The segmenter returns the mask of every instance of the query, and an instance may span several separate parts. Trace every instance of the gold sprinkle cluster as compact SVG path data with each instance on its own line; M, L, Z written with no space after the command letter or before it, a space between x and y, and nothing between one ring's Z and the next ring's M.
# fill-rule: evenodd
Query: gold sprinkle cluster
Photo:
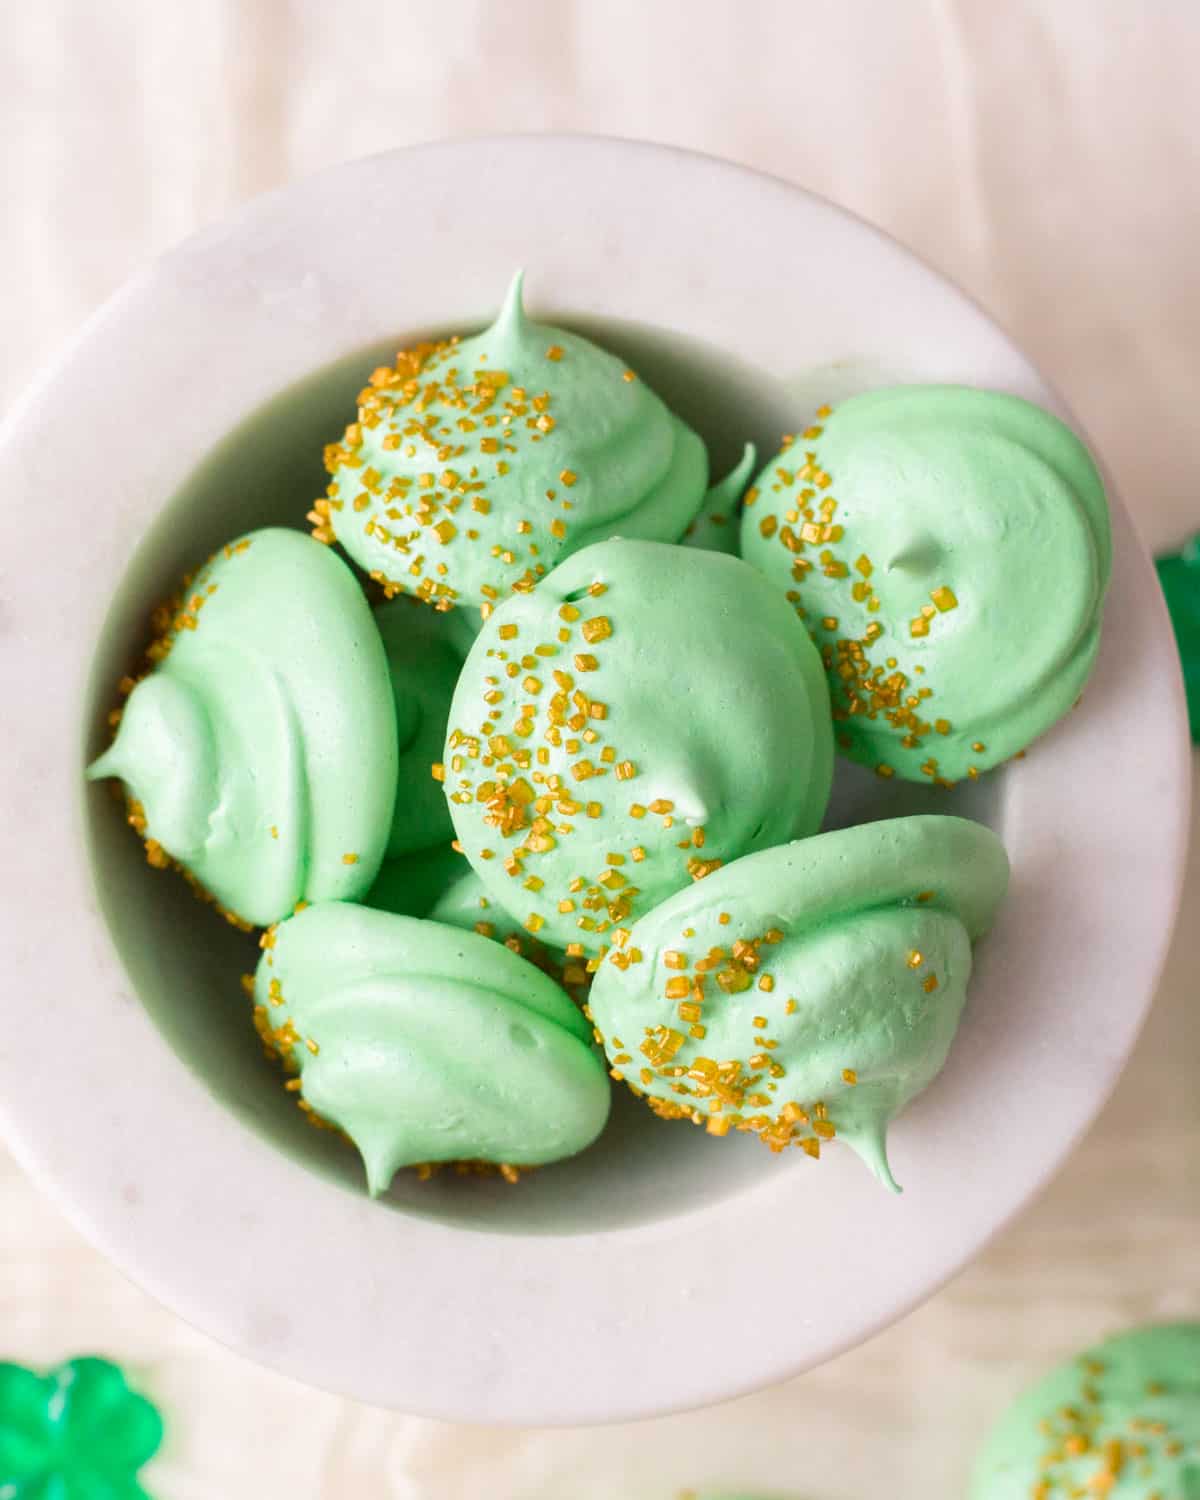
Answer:
M456 362L461 342L457 337L400 351L393 366L377 367L359 396L357 418L323 454L331 481L308 515L316 539L330 544L351 525L361 526L362 533L395 560L370 574L388 598L407 592L445 611L460 597L453 583L454 549L470 543L488 547L498 578L509 577L512 592L530 592L557 559L542 557L531 516L511 518L512 537L498 529L511 523L506 515L487 520L494 510L488 485L508 474L527 446L543 442L558 428L549 390L536 393L513 383L508 371L488 368L483 355L478 369L464 370ZM557 542L566 541L574 502L552 485L537 500L542 525ZM485 615L502 594L495 583L482 585ZM387 475L387 454L397 453L411 472ZM580 476L564 467L557 477L563 491L571 491ZM552 344L543 355L552 368L565 358L564 348ZM367 435L381 428L380 458L371 458Z
M787 1069L773 1056L781 1043L769 1034L769 1017L751 1013L754 1051L745 1058L721 1059L704 1055L678 1060L688 1042L703 1043L709 1033L705 1018L713 1006L753 1005L756 993L774 994L779 982L770 969L771 950L784 941L785 933L777 927L696 953L694 927L682 929L679 948L665 948L660 956L666 973L661 995L675 1007L671 1022L644 1027L636 1058L619 1036L607 1039L595 1028L595 1040L609 1052L612 1077L625 1084L663 1118L687 1120L722 1138L732 1130L755 1134L776 1154L793 1145L819 1160L822 1144L836 1138L837 1131L825 1101L804 1102L787 1096ZM627 932L619 932L606 960L620 968L628 968ZM912 949L902 959L908 970L919 970L925 962L924 955ZM859 1086L858 1070L845 1066L839 1075L846 1089ZM939 979L931 969L920 982L926 994L938 989ZM644 1093L665 1082L674 1100ZM796 1015L800 1003L793 996L784 1002L784 1015ZM731 925L730 913L720 912L719 925ZM932 900L933 892L918 893L916 901Z
M184 576L179 593L169 598L153 610L150 618L152 639L145 652L146 669L141 674L161 664L168 656L175 641L186 631L194 631L198 628L203 608L219 586L211 580L212 564L220 557L228 560L246 553L252 545L252 538L243 538L236 542L227 544L195 573ZM131 691L137 679L127 677L120 680L119 689L124 695Z
M472 1159L446 1162L432 1162L416 1164L412 1168L420 1182L429 1182L441 1172L450 1172L459 1177L484 1178L500 1178L509 1185L517 1185L523 1175L535 1171L536 1167L515 1165L508 1163L495 1163Z
M617 790L638 779L640 769L612 740L609 705L588 686L614 633L614 621L594 604L610 587L597 579L580 600L598 612L586 614L577 602L563 602L557 610L557 627L530 641L521 638L522 625L506 621L485 656L495 669L483 675L479 725L452 727L447 742L449 761L431 768L454 805L474 808L495 838L478 851L480 860L497 860L514 886L508 909L520 913L520 888L555 904L558 915L572 916L582 938L567 949L569 959L583 959L585 947L594 951L587 966L592 970L633 915L641 891L635 867L646 860L645 819L659 819L662 831L676 828L675 802L663 797L642 802ZM629 820L598 864L587 863L560 877L561 858L550 861L559 883L546 893L545 857L560 850L582 824L614 813ZM720 867L720 860L704 858L705 829L683 827L676 843L687 875L697 881ZM522 924L535 935L545 926L545 917L531 909ZM622 963L638 962L635 949L621 952Z
M125 802L127 823L144 842L147 864L156 869L173 870L181 876L198 899L210 906L232 926L243 932L252 932L253 924L225 908L192 871L169 855L159 841L148 835L148 827L144 806L139 800L130 797L123 786L114 786L114 793Z
M688 1120L720 1138L733 1130L755 1133L775 1153L794 1145L819 1159L822 1141L832 1140L837 1133L823 1101L807 1104L779 1097L786 1070L772 1055L779 1041L767 1035L768 1019L762 1015L753 1016L755 1052L746 1059L721 1059L700 1055L683 1064L676 1060L689 1038L700 1043L706 1038L705 1007L713 1003L726 1004L751 991L773 993L777 981L765 966L764 951L782 942L785 933L775 927L759 935L736 939L728 946L713 946L698 956L688 946L666 949L661 957L667 974L661 994L673 1004L677 1025L660 1024L643 1028L639 1062L617 1036L609 1040L613 1077L628 1084L636 1094L663 1080L676 1099L647 1096L648 1106L663 1118ZM623 943L608 955L609 962L623 968ZM842 1075L848 1086L857 1082L857 1075L847 1068ZM680 939L685 946L695 933L688 927ZM785 1013L795 1014L798 1002L789 999ZM624 1070L636 1067L636 1081Z
M581 1007L585 1004L593 976L578 956L563 958L558 951L547 947L533 935L512 933L500 940L496 923L482 917L474 925L474 931L479 935L494 941L500 941L513 953L529 962L557 983ZM492 904L490 896L479 896L479 907L482 912L488 911Z
M295 1047L302 1046L313 1056L319 1055L319 1044L301 1034L290 1017L277 1022L275 1011L285 1003L279 978L273 977L268 981L268 1004L255 1003L252 1012L254 1026L268 1059L280 1065L287 1076L284 1088L294 1096L298 1107L309 1123L315 1127L331 1131L348 1140L341 1128L315 1111L301 1093L300 1065L295 1054ZM242 975L242 988L253 1002L256 994L256 980L253 974ZM276 928L272 926L261 935L260 946L269 951L274 948ZM273 958L268 951L268 963L273 963Z
M852 559L835 549L845 540L845 529L836 519L840 503L832 493L833 476L822 467L817 446L802 448L802 461L774 469L770 490L784 507L783 524L775 513L765 513L758 525L763 538L774 538L790 555L792 580L798 586L786 594L818 645L830 684L835 725L861 719L890 724L905 751L923 749L932 737L950 735L953 726L946 718L927 716L926 704L935 690L913 679L925 675L925 667L917 664L910 673L900 668L899 657L880 644L887 632L878 619L869 619L861 632L847 632L839 616L828 614L811 618L804 605L803 584L816 569L826 579L844 581L855 616L879 614L882 604L874 583L875 565L865 552ZM929 637L937 618L958 608L959 600L948 584L932 589L929 600L909 622L908 633L912 641ZM954 785L941 774L937 755L929 753L919 770L937 786ZM800 439L815 445L825 429L819 421L800 434ZM882 760L874 768L884 779L895 775L895 767ZM753 506L762 496L756 487L747 492L745 506ZM851 748L853 738L843 729L837 739L843 748ZM784 438L783 451L789 453L799 440L793 434ZM830 416L831 407L822 405L815 414L820 419ZM971 765L965 774L976 780L980 768ZM982 754L986 746L975 741L974 753Z
M1125 1478L1144 1484L1151 1479L1155 1463L1182 1458L1185 1446L1162 1419L1136 1415L1115 1429L1104 1413L1102 1384L1107 1369L1103 1362L1087 1355L1079 1360L1079 1397L1074 1403L1064 1406L1038 1424L1047 1444L1038 1462L1039 1473L1029 1487L1030 1500L1091 1500L1110 1495ZM1144 1395L1150 1402L1167 1394L1164 1384L1152 1381L1146 1385ZM1167 1500L1166 1492L1155 1492L1149 1500Z

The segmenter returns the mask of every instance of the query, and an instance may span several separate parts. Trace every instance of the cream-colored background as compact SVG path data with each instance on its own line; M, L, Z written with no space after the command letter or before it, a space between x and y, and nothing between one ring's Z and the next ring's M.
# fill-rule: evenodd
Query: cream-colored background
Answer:
M1162 548L1200 524L1200 98L1200 10L1182 0L910 0L503 0L39 0L0 0L0 408L136 263L256 192L345 157L431 137L491 130L578 129L656 138L729 156L802 182L881 224L950 273L998 315L1065 393L1110 463L1148 543ZM0 1356L41 1364L90 1348L132 1363L172 1419L169 1447L150 1473L158 1500L594 1500L667 1498L686 1484L736 1483L823 1500L958 1500L974 1445L1009 1394L1043 1365L1097 1335L1141 1318L1200 1314L1200 847L1185 896L1184 920L1154 1016L1114 1100L1050 1192L956 1282L898 1327L818 1373L719 1410L626 1429L551 1433L466 1430L372 1411L292 1385L229 1355L158 1308L89 1250L0 1149ZM1008 1152L1037 1127L1014 1098ZM779 1292L779 1316L806 1293L801 1280Z

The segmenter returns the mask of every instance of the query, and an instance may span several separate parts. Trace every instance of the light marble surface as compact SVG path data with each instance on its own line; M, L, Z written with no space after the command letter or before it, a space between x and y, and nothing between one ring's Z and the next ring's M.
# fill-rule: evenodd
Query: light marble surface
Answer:
M1200 14L1185 5L1078 0L993 6L981 0L925 0L910 5L631 0L369 5L363 0L218 0L162 6L146 0L46 0L37 7L0 6L0 173L7 209L0 247L0 406L137 262L253 193L321 164L413 140L474 130L568 128L657 137L740 159L820 190L897 233L987 303L1058 384L1106 456L1148 542L1165 546L1199 522L1200 312L1193 266L1200 233L1200 115L1189 106L1200 49ZM91 1347L134 1365L175 1420L151 1487L160 1498L461 1500L487 1493L516 1500L652 1500L690 1484L738 1483L825 1500L887 1494L897 1500L960 1496L969 1455L992 1415L1019 1383L1072 1348L1133 1320L1200 1314L1200 1030L1194 980L1200 953L1200 848L1192 860L1182 926L1151 1022L1112 1103L1051 1191L946 1291L873 1343L796 1382L717 1410L615 1431L471 1431L374 1412L291 1385L236 1359L161 1311L96 1257L0 1153L0 1356L42 1363ZM1037 1128L1014 1099L1010 1151Z

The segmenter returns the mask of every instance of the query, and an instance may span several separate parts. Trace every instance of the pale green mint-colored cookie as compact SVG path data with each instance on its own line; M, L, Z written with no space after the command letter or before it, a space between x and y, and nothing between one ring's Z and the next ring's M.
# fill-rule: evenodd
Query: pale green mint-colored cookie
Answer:
M877 391L848 400L791 441L764 470L747 496L741 535L741 554L774 581L798 610L822 651L830 681L838 748L881 774L944 783L976 776L1021 751L1074 706L1094 663L1111 558L1110 524L1103 482L1084 444L1054 416L1016 397L960 387L916 386Z
M832 748L827 689L816 650L784 600L746 563L716 553L658 543L619 540L600 544L566 561L530 595L517 595L493 612L467 658L452 707L443 774L455 828L465 854L491 894L544 941L594 956L611 942L613 931L730 860L816 830L830 794Z
M983 825L951 817L921 816L867 824L802 840L738 860L642 917L599 967L590 997L591 1012L614 1069L662 1115L690 1119L716 1136L737 1129L756 1132L775 1151L794 1144L817 1158L823 1142L837 1138L850 1145L885 1184L896 1189L885 1153L887 1123L940 1072L959 1023L972 964L971 944L989 928L1008 885L1008 863L999 839Z
M384 861L370 890L361 898L363 904L399 915L423 918L429 916L444 894L470 871L469 863L448 841Z
M521 923L488 893L488 889L478 875L467 865L457 879L444 890L430 913L432 919L503 942L523 944L535 941Z
M753 444L747 443L738 464L721 480L708 491L703 504L682 538L683 545L734 555L738 554L740 531L740 503L756 464L756 450Z
M503 945L453 927L342 903L311 905L273 931L255 978L255 1014L260 1033L297 1069L303 1103L320 1118L338 1125L354 1142L363 1158L372 1195L384 1191L398 1168L419 1164L466 1160L532 1166L574 1155L593 1142L607 1121L611 1088L587 1021L556 984Z
M354 899L366 892L380 868L392 818L397 772L396 714L383 645L362 591L349 568L337 556L302 533L267 528L230 543L189 582L184 600L164 624L164 635L149 651L155 668L130 691L113 746L87 769L89 779L116 777L124 782L132 804L131 820L147 840L152 861L176 860L233 916L255 925L267 925L290 913L298 901Z
M390 860L438 844L448 843L454 834L442 786L433 778L432 767L441 758L452 696L469 642L449 626L459 611L443 613L411 599L397 599L375 610L375 618L386 652L396 710L398 745L398 784L386 859Z
M381 910L421 917L472 932L502 944L537 967L565 989L578 1005L584 1003L590 978L582 957L567 957L561 948L544 943L530 933L490 892L462 855L446 846L386 862L364 903ZM451 856L450 862L443 857L443 850Z
M1200 1500L1200 1323L1145 1327L1114 1337L1061 1366L1021 1396L995 1427L979 1459L970 1490L970 1500L1068 1500L1071 1496L1109 1497L1113 1500Z
M363 904L400 915L424 917L504 942L519 940L534 942L527 930L494 898L463 856L448 843L385 862L376 881Z
M474 932L501 943L533 964L561 985L578 1005L585 1003L590 977L582 956L567 956L561 946L544 942L530 933L489 891L477 874L468 867L464 874L445 890L430 913L431 919Z
M422 346L398 355L396 366L377 369L359 399L358 419L325 454L332 481L311 515L318 539L339 542L356 562L390 590L409 592L435 603L491 604L531 587L568 555L613 534L673 541L682 534L704 498L708 466L704 445L623 362L580 335L529 320L522 307L522 279L518 274L496 321L478 336Z

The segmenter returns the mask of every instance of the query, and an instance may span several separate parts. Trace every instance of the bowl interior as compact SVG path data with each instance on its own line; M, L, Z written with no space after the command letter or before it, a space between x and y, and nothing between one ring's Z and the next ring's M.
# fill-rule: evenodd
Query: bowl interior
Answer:
M121 958L144 1008L182 1058L220 1102L279 1149L356 1193L364 1192L361 1164L344 1142L309 1125L257 1043L239 976L252 971L259 957L256 938L236 931L193 896L182 880L147 865L139 842L125 825L111 784L87 789L86 825L97 894ZM169 500L131 559L112 603L93 660L89 692L90 758L106 741L105 721L119 677L135 664L149 635L149 611L218 546L238 534L265 525L304 526L304 514L326 483L320 451L350 421L365 374L403 345L444 331L416 330L342 358L278 394L229 433ZM775 1158L751 1137L729 1137L716 1149L699 1130L660 1119L618 1086L611 1121L599 1143L576 1159L530 1174L515 1191L499 1180L443 1174L427 1183L401 1172L378 1210L422 1215L494 1231L573 1233L649 1222L747 1191L771 1175L812 1169L795 1154ZM626 359L706 439L714 479L734 464L746 440L754 441L764 463L807 404L877 382L876 372L847 365L781 379L700 341L646 325L559 316L554 321L576 328ZM954 812L1000 827L1005 799L1005 772L948 791L879 779L840 761L826 827L920 811Z

